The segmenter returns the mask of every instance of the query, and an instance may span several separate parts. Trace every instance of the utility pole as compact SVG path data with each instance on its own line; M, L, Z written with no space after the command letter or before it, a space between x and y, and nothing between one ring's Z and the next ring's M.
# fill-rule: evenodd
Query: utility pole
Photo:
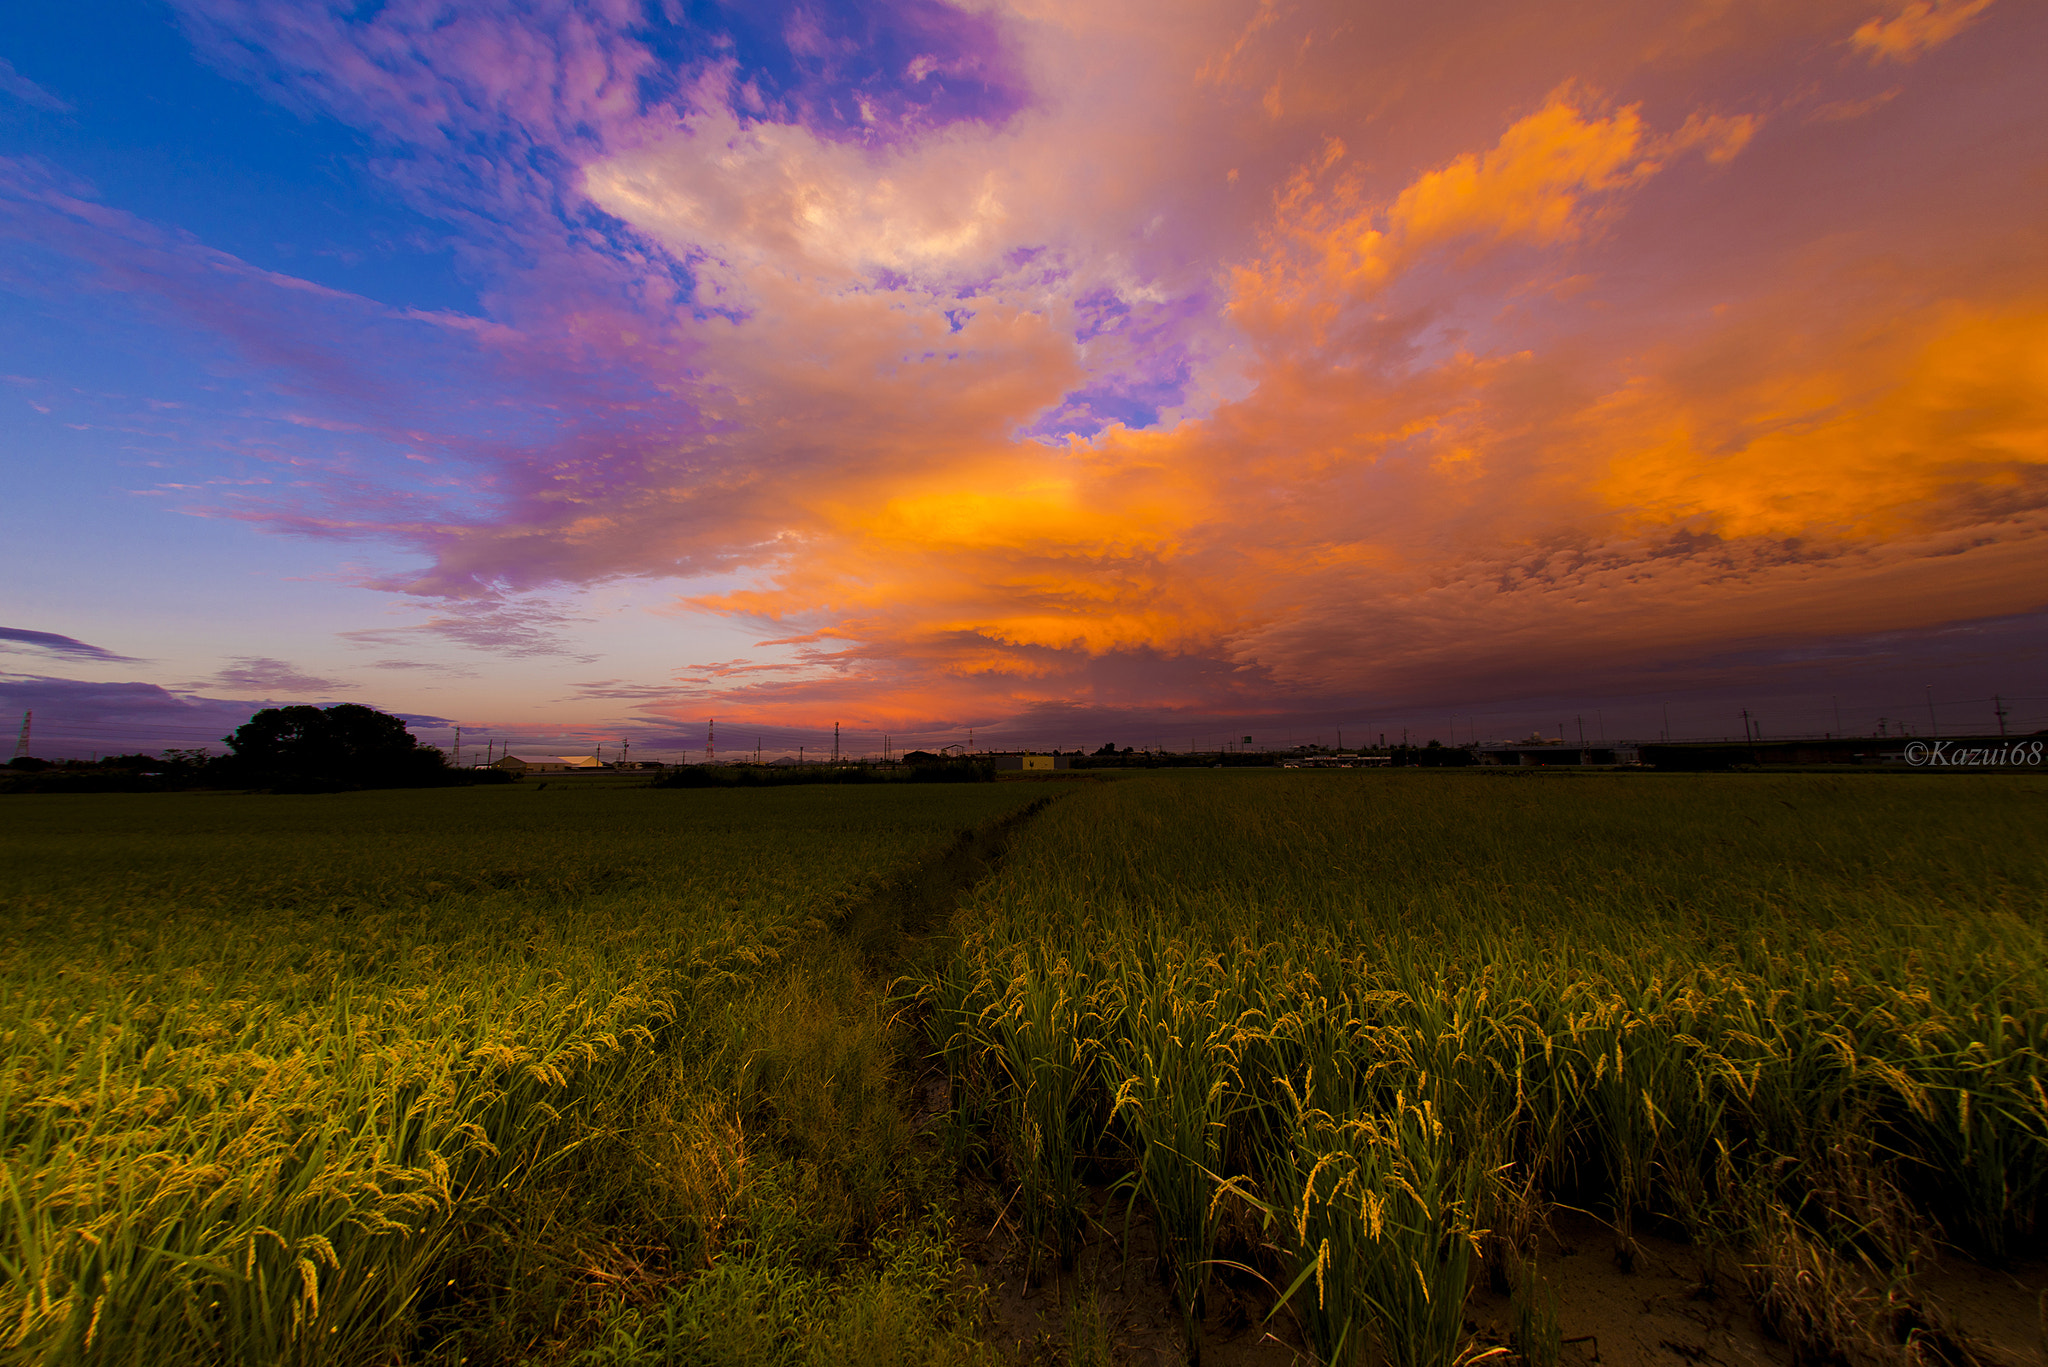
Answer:
M2005 738L2007 734L2006 723L2006 717L2009 711L2003 705L2001 696L1994 694L1994 713L1998 721L2000 738Z
M833 763L837 764L840 760L840 724L835 721L834 728L833 751Z
M622 738L621 751L621 768L627 763L630 753L630 737Z
M1744 723L1745 739L1746 744L1751 742L1750 715L1748 709L1742 709L1741 714Z
M1927 705L1930 717L1930 735L1938 737L1938 724L1935 713L1935 707L1932 697L1931 684L1926 689Z
M1668 743L1671 739L1668 710L1668 703L1663 705L1663 717L1664 725L1662 738Z
M18 759L27 756L29 752L31 736L32 710L25 711L13 757Z
M705 764L711 764L715 758L715 719L707 719L707 732L705 748Z
M454 729L454 755L456 768L461 768L461 728L458 724Z
M1839 705L1839 694L1831 695L1832 699L1835 723L1834 736L1839 737L1844 736Z
M1576 719L1580 743L1583 750L1585 744L1585 737L1583 725L1583 717L1579 715Z

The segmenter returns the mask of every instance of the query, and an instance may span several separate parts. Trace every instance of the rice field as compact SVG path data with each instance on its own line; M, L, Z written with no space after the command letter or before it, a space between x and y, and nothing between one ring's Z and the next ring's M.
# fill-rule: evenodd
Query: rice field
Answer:
M960 910L957 952L919 981L955 1096L956 1147L1016 1192L1009 1212L1041 1267L1070 1259L1089 1216L1088 1189L1112 1182L1153 1221L1193 1355L1201 1350L1204 1297L1220 1275L1261 1281L1320 1362L1440 1367L1503 1353L1546 1364L1559 1354L1555 1304L1546 1305L1537 1231L1557 1206L1597 1213L1624 1268L1651 1231L1692 1242L1708 1283L1718 1276L1806 1361L1942 1361L1913 1274L1938 1244L1995 1264L2038 1251L2048 1190L2048 786L2036 781L1740 776L1202 772L1158 775L1086 789L1049 809ZM1466 1329L1467 1292L1484 1281L1513 1296L1519 1324L1506 1344L1476 1343Z
M563 785L289 797L204 793L7 799L0 849L0 1360L25 1363L363 1363L547 1359L619 1331L645 1303L718 1261L734 1296L797 1280L808 1288L803 1333L853 1333L824 1310L848 1275L895 1295L897 1335L940 1332L949 1282L932 1274L933 1237L899 1219L907 1142L890 1075L896 1060L881 997L829 930L893 875L1031 797L997 786L699 794ZM727 1313L691 1342L710 1360L757 1319ZM880 1271L840 1269L847 1248L882 1232L894 1241ZM770 1347L795 1341L787 1327L764 1332Z
M1452 1367L1497 1357L1554 1367L1566 1350L1542 1232L1559 1211L1596 1215L1618 1267L1675 1238L1692 1246L1706 1288L1739 1298L1805 1362L1964 1361L1920 1277L1939 1254L2019 1267L2047 1234L2048 784L2032 778L1194 770L1067 782L662 791L603 783L329 795L156 794L6 798L0 874L0 1363L1001 1364L1123 1360L1106 1312L1090 1302L1037 1344L997 1340L959 1216L956 1178L993 1187L1034 1280L1149 1225L1190 1359L1211 1345L1218 1288L1255 1294L1317 1363ZM1475 1296L1512 1301L1504 1338L1474 1333Z

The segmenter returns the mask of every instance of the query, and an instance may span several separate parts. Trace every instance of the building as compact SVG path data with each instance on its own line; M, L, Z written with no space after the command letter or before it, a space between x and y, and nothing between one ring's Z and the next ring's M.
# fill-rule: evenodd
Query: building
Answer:
M1064 770L1070 768L1070 758L1064 755L1046 755L1022 753L986 755L982 757L992 760L997 771L1043 771Z
M1637 747L1630 745L1566 745L1561 742L1542 741L1502 744L1487 743L1476 747L1476 763L1483 765L1594 767L1633 765L1639 762Z
M583 771L590 772L603 771L606 767L594 756L549 756L527 757L507 755L490 766L518 773L565 773Z
M1313 768L1335 768L1386 767L1392 762L1390 755L1348 754L1313 754L1293 756L1282 760L1279 766L1286 769Z

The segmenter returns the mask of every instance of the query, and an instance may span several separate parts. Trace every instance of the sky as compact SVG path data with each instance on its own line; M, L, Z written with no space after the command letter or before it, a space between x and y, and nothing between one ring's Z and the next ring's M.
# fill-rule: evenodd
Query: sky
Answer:
M11 498L0 554L0 706L44 757L210 745L259 706L356 701L405 715L425 741L479 745L701 758L712 718L720 753L914 745L1202 748L1395 738L1739 736L1746 710L1767 733L1984 731L2048 729L2048 127L2038 93L2048 9L2018 0L1475 0L1431 7L1380 0L897 0L893 2L112 0L21 9L0 36L0 435Z

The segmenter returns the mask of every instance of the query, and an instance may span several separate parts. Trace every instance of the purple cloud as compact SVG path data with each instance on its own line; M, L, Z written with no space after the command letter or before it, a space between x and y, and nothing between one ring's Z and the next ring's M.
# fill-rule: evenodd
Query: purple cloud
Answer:
M588 663L596 657L580 654L568 646L566 630L580 618L544 602L516 602L492 595L464 601L455 601L423 623L408 627L365 630L343 633L344 638L360 645L399 647L418 643L422 637L437 638L491 654L514 657L560 656ZM404 660L378 661L381 668L422 667Z
M354 689L354 685L303 672L286 662L268 657L236 657L235 664L218 672L207 682L218 687L259 692L269 696L297 694L304 695L325 694Z
M32 712L31 752L45 758L82 758L92 753L156 752L167 748L224 750L221 739L250 718L257 704L177 694L154 684L138 682L106 683L41 676L0 675L0 708L9 714Z
M408 727L427 730L451 730L459 724L454 720L431 715L405 712L392 713L406 723Z
M134 658L121 655L64 635L17 628L0 627L0 642L39 648L63 655L111 662L134 663Z
M459 668L440 662L403 659L383 659L371 662L370 668L389 670L410 671L424 670L456 677L474 677L474 671Z
M19 73L6 59L0 57L0 92L34 108L56 113L72 112L73 106Z

